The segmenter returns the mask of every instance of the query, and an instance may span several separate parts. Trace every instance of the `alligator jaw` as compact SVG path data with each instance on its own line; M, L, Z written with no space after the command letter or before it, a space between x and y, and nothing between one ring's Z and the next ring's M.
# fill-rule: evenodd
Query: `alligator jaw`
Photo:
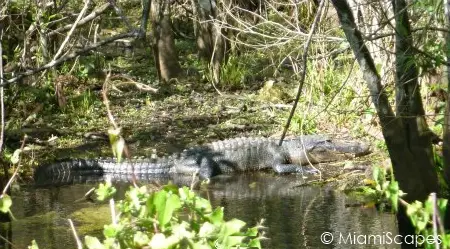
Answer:
M285 147L289 152L292 163L302 165L326 162L342 161L369 154L371 152L369 145L361 142L341 139L332 139L325 136L313 135L308 135L288 141L287 139Z
M355 156L353 157L358 157L366 155L371 153L370 147L368 144L356 141L344 140L334 139L330 139L330 143L328 144L327 145L329 150L335 151L335 153L349 154Z

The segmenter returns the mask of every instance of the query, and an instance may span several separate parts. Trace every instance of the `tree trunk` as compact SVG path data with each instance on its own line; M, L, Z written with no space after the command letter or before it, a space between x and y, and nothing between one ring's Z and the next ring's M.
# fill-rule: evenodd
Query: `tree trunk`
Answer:
M430 186L427 192L438 192L437 175L435 168L431 137L431 133L425 119L425 114L420 94L420 87L418 81L418 70L414 60L411 29L405 0L392 0L395 18L395 37L396 41L395 45L396 67L396 102L397 116L403 121L403 136L408 150L413 156L415 164L422 177L422 183Z
M146 35L148 21L149 17L150 8L151 4L151 0L143 0L142 2L143 6L143 10L141 18L140 33L140 34L144 39Z
M447 72L447 83L448 87L447 94L447 100L446 104L444 124L443 131L443 149L444 169L446 181L450 187L450 116L449 118L450 112L450 66L447 66L446 70ZM450 0L446 0L448 1L444 1L446 20L447 20L446 27L449 28L450 26ZM450 33L446 31L446 53L447 61L450 61Z
M411 42L408 16L406 11L402 11L406 6L403 1L393 0L394 10L396 17L396 29L402 31L396 34L396 67L397 117L393 112L381 83L381 79L376 69L371 55L365 44L360 31L357 29L353 15L347 1L339 0L331 0L338 14L339 20L343 30L357 60L369 89L371 97L377 111L384 136L393 167L395 177L403 191L407 193L405 199L409 201L426 199L430 192L438 192L437 176L434 166L431 143L427 125L424 119L424 113L417 81L417 70L413 60L413 55L407 52L412 50L410 46ZM398 211L399 232L404 235L413 233L414 229L403 209ZM403 243L402 247L406 248L412 245Z
M450 66L446 66L447 76L447 86L448 84L446 105L444 115L443 138L443 153L444 171L444 175L447 185L450 185L450 116L449 118L450 112ZM446 0L448 1L444 1L444 5L446 18L446 28L448 29L450 26L450 0ZM447 61L450 61L450 33L446 32L445 36L446 42L446 55ZM445 228L450 230L450 203L448 203L447 206L445 220Z
M182 71L178 59L178 55L175 46L172 29L171 30L170 8L168 0L154 0L151 4L152 41L152 47L155 64L158 74L159 80L163 82L167 82L174 78L178 77Z
M217 11L217 2L214 0L192 0L192 2L194 13L194 24L197 46L199 52L199 56L210 63L210 69L212 70L214 83L218 83L220 80L220 73L222 64L226 59L227 51L229 47L227 40L223 37L222 30L220 27L214 24L214 19L218 18Z

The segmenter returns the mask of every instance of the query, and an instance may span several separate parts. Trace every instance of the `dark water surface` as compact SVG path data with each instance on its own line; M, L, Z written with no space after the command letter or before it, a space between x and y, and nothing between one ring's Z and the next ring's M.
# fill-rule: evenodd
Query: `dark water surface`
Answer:
M346 207L346 204L355 203L343 195L329 189L314 187L296 187L301 180L295 176L283 176L259 175L248 175L224 177L216 180L205 190L201 191L202 196L211 200L214 206L224 206L227 219L235 217L253 225L264 219L265 235L268 239L263 242L264 248L401 248L388 244L389 238L395 236L397 229L394 215L379 212L375 210L358 207ZM3 224L1 228L1 234L14 244L16 248L26 248L34 237L40 248L76 248L72 233L66 218L73 218L78 231L81 238L86 233L101 236L102 220L108 220L109 214L104 206L82 200L85 193L97 184L79 184L55 188L39 189L27 187L13 194L13 211L17 220L7 224ZM72 216L78 210L92 210L93 218L86 218L94 224L87 225L85 220ZM325 232L330 232L334 237L334 242L329 245L321 243L321 235ZM129 185L125 183L117 183L118 195L122 195ZM363 244L355 245L351 244L356 237ZM380 246L380 239L385 239L386 243ZM86 216L92 211L84 211ZM103 219L95 219L103 215ZM9 248L8 244L1 247Z

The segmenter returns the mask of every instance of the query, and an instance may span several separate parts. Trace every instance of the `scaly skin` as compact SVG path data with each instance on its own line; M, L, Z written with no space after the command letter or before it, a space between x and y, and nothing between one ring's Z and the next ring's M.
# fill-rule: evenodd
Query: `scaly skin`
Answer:
M331 139L325 136L315 135L309 135L286 140L279 147L276 139L257 137L259 138L237 138L214 142L198 147L191 148L179 153L165 157L153 159L143 159L125 160L119 164L115 159L78 159L61 161L50 165L41 166L36 170L35 177L37 182L47 179L63 178L76 172L82 175L123 174L131 174L129 173L160 176L178 174L191 175L197 173L203 178L207 179L217 175L236 172L257 171L271 169L277 173L293 173L304 172L301 166L310 163L316 163L338 161L352 158L370 153L369 146L360 142Z

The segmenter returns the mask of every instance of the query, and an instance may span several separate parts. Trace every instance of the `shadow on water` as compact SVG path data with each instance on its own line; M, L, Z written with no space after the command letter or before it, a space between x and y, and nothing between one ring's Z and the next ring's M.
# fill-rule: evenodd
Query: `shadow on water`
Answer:
M395 216L370 209L346 207L351 201L343 195L331 190L315 187L298 187L302 181L300 177L291 175L287 176L276 176L265 174L245 174L243 175L216 177L207 188L200 191L201 196L210 199L214 206L224 206L227 219L234 217L254 225L264 218L265 235L268 239L263 241L263 248L399 248L387 244L381 245L379 240L359 238L359 242L366 245L349 245L349 239L359 235L365 236L374 235L384 238L395 236L397 230ZM29 187L14 195L14 201L13 210L17 220L0 227L2 236L8 237L16 248L26 248L34 237L40 248L61 248L61 244L68 248L76 248L72 233L67 222L67 218L73 218L80 236L83 238L85 222L72 217L74 213L81 210L97 210L104 218L97 221L91 221L95 227L86 233L101 236L102 225L109 220L109 212L102 212L102 205L85 201L79 201L87 191L97 185L94 183L86 183L47 189L37 189ZM321 244L320 235L325 232L331 232L336 240L329 245ZM119 182L115 185L118 190L118 196L122 195L128 189L129 183ZM83 211L81 216L88 216L90 211ZM6 245L0 248L10 248ZM340 236L342 244L338 242Z

